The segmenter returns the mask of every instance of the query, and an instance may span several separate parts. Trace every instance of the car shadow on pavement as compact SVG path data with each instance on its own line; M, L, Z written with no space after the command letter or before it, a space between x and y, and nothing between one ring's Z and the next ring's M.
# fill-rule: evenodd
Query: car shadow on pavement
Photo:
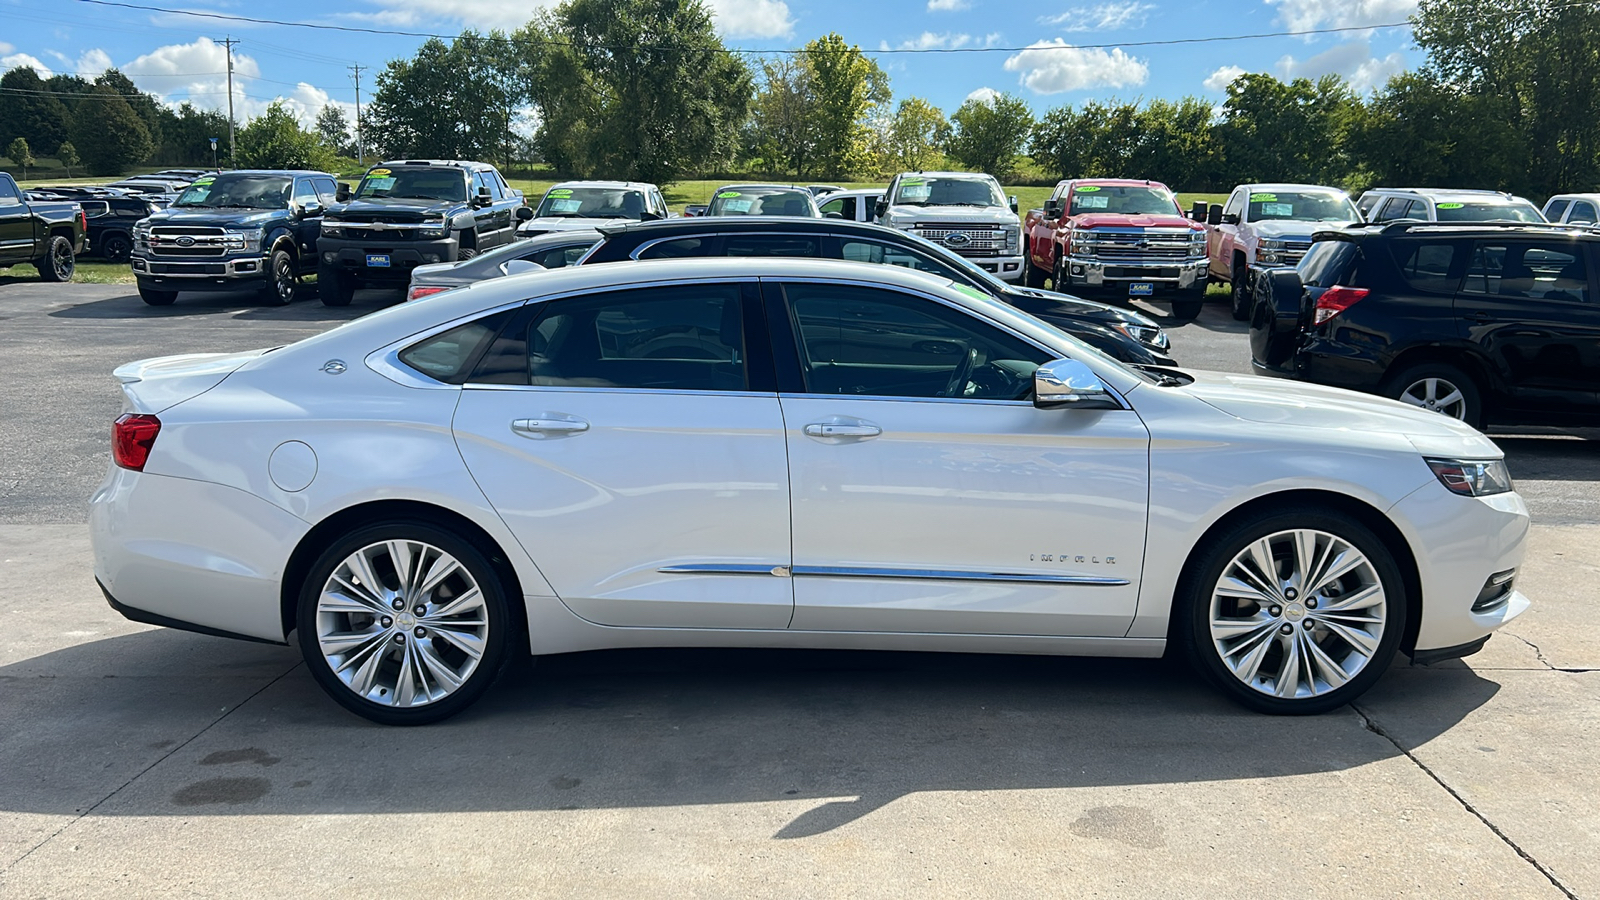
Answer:
M773 835L779 840L829 832L909 794L1244 780L1349 770L1401 754L1351 708L1311 717L1268 717L1245 711L1220 697L1185 669L1165 661L895 653L749 650L629 650L571 654L512 665L484 699L456 718L423 729L375 726L339 708L316 687L293 648L248 644L155 629L82 644L0 667L0 717L11 725L0 739L0 810L48 815L149 816L337 814L636 808L785 801L812 803ZM1461 665L1410 699L1395 700L1392 673L1389 707L1415 705L1431 739L1493 698L1499 686Z
M290 321L346 321L401 302L405 294L391 290L360 290L348 307L326 307L318 300L314 284L310 285L295 302L287 306L269 306L251 293L220 293L200 292L184 293L170 306L152 306L143 302L131 285L126 295L74 305L50 312L50 317L70 319L139 319L227 315L233 318Z
M1505 452L1507 464L1515 481L1600 481L1600 429L1576 429L1572 434L1518 435L1497 434L1491 427L1491 439Z

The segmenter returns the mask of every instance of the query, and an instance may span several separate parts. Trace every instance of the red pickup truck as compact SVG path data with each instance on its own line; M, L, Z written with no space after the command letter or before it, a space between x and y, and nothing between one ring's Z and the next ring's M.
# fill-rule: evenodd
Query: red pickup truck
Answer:
M1057 291L1075 294L1115 294L1122 297L1170 296L1174 317L1189 319L1199 314L1207 286L1207 257L1204 225L1187 219L1172 192L1162 183L1141 180L1088 178L1059 181L1045 207L1028 211L1023 226L1025 284L1040 288L1048 275Z

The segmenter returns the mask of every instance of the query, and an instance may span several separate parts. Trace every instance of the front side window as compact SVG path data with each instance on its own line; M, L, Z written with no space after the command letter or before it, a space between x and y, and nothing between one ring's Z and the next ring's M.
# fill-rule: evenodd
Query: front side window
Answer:
M1546 219L1551 222L1561 222L1568 206L1570 201L1566 199L1556 199L1550 201L1543 213Z
M1403 278L1415 289L1439 293L1455 293L1459 279L1459 270L1454 268L1457 254L1462 245L1458 242L1442 241L1402 241L1396 243L1393 248L1395 259Z
M300 205L316 204L320 202L318 195L310 179L296 179L293 202Z
M379 166L368 171L354 193L356 199L398 198L453 201L466 201L467 179L460 169L417 166L413 167L385 167Z
M175 208L218 208L287 209L293 187L293 180L287 176L250 174L223 174L199 178L186 189L171 206Z
M847 220L855 220L856 216L857 197L844 197L832 200L822 205L821 210L825 216L834 215Z
M1245 194L1241 191L1230 196L1223 211L1224 215L1240 216L1243 211L1245 199Z
M327 206L337 202L337 184L333 179L323 177L313 179L313 185L323 205Z
M1600 215L1597 215L1595 205L1588 201L1579 200L1573 202L1570 215L1568 221L1573 223L1594 224L1600 221Z
M841 258L848 261L895 265L930 273L961 282L966 280L947 266L903 247L879 241L850 238L842 238L840 242Z
M1053 355L959 310L923 298L880 289L827 284L791 284L784 288L797 336L807 393L832 395L1022 401L1031 397L1033 372Z
M637 289L550 302L532 323L526 339L528 384L545 387L594 387L648 390L746 391L747 385L739 285L735 284L706 284Z
M0 179L0 205L15 205L21 203L21 198L16 187L15 187L10 179Z
M1498 242L1487 241L1476 244L1461 290L1466 293L1504 297L1586 303L1589 299L1589 278L1582 247L1574 243L1534 242Z

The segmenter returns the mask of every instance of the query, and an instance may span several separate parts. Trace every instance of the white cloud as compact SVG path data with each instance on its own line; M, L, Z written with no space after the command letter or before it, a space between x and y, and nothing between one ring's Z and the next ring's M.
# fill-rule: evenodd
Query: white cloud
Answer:
M1275 67L1277 74L1284 79L1304 77L1314 79L1330 74L1337 74L1348 80L1357 91L1363 93L1383 85L1392 77L1405 71L1407 66L1404 56L1399 51L1382 58L1373 57L1369 43L1363 39L1341 44L1302 61L1288 55L1279 59Z
M526 24L536 10L555 6L558 0L525 0L519 3L507 3L502 0L371 0L382 9L371 13L343 13L341 17L373 22L386 25L409 26L445 20L480 29L494 29L513 30Z
M1155 9L1155 5L1134 0L1114 0L1087 7L1073 7L1058 15L1040 18L1044 24L1060 26L1068 32L1103 31L1142 27L1146 22L1149 11Z
M927 5L927 10L931 12L938 11L956 11L970 8L970 2L967 0L928 0Z
M2 41L0 41L0 54L10 54L15 49L13 45Z
M963 34L923 32L918 38L901 42L895 49L908 50L952 49L964 47L974 42L971 35ZM891 49L887 42L880 42L880 49L885 50Z
M0 70L7 70L24 67L32 67L41 78L48 78L54 74L53 70L36 57L23 53L11 54L0 58Z
M1004 69L1021 73L1019 83L1038 94L1050 94L1096 87L1124 87L1140 85L1148 80L1149 70L1147 63L1125 53L1122 49L1081 48L1072 46L1058 39L1037 42L1005 61Z
M707 4L713 14L718 31L726 37L775 38L792 36L795 24L787 4L781 0L708 0Z
M1265 0L1268 4L1278 7L1280 22L1290 30L1299 31L1323 28L1361 27L1401 23L1417 11L1419 0Z
M96 48L84 52L75 60L65 54L52 50L46 53L62 63L64 70L73 72L79 76L91 79L98 76L113 65L110 56L103 50Z
M992 88L985 86L977 89L968 94L965 99L968 101L976 100L985 104L992 104L995 99L1000 96L1000 92Z
M1226 90L1227 86L1239 77L1246 74L1246 70L1236 65L1226 65L1219 68L1204 80L1203 85L1208 91L1221 92Z
M203 36L188 44L167 45L139 57L121 69L141 89L155 94L166 102L175 103L187 100L200 108L225 111L228 107L226 48ZM248 102L246 87L261 74L254 58L242 53L233 54L234 66L233 92L236 112Z

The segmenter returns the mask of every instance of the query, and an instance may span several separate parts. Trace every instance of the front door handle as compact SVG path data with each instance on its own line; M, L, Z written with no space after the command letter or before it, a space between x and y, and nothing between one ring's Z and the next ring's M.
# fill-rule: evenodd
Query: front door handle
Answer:
M548 415L538 418L515 419L511 424L512 431L525 436L536 436L575 434L587 431L591 425L586 421L575 417L565 416Z
M879 436L883 433L881 427L868 423L851 424L835 423L813 423L804 426L804 432L807 436L825 438L863 438Z
M1487 323L1495 321L1495 317L1489 313L1480 311L1469 314L1468 318L1477 323Z

